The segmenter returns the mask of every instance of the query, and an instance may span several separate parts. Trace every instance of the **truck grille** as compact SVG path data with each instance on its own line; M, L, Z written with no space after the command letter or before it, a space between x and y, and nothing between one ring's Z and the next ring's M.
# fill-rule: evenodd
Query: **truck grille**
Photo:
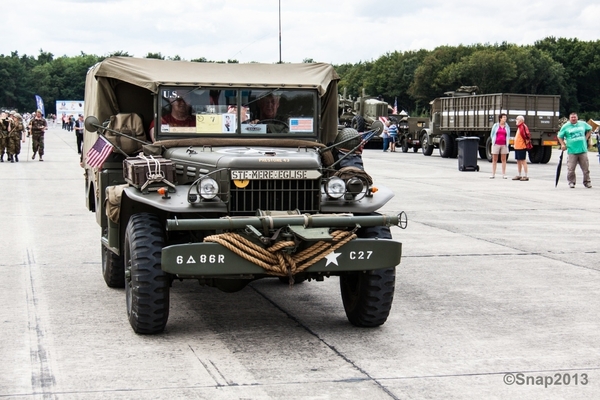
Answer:
M231 215L255 215L257 208L266 211L285 211L298 209L303 213L315 213L319 211L320 197L320 179L314 180L251 180L247 186L243 188L237 188L233 182L230 183L230 211Z

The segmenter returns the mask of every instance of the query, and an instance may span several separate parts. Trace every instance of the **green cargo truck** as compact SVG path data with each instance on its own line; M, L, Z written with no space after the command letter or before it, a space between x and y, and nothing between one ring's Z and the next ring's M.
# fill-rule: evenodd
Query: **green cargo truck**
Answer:
M476 95L466 95L457 93L453 96L437 98L431 102L431 114L429 126L420 131L422 153L427 156L433 153L434 148L438 148L440 156L445 158L457 156L458 147L456 141L457 137L479 137L479 154L481 158L492 160L490 132L493 124L498 121L498 115L503 112L508 116L508 123L511 129L510 149L513 150L512 146L516 127L515 119L519 115L523 116L531 134L533 148L529 152L529 160L533 163L548 163L552 153L552 147L558 144L556 136L558 128L560 96L515 94L507 93Z

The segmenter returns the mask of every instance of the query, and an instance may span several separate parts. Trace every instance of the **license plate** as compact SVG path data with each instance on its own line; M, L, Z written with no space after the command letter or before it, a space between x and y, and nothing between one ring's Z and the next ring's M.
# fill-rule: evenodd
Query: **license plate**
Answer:
M231 180L301 180L305 179L307 180L319 178L321 175L319 171L311 170L231 170Z

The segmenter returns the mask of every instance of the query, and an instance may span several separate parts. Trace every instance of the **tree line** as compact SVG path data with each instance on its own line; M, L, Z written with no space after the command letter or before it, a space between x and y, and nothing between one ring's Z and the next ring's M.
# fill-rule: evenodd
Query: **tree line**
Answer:
M509 93L561 95L561 116L574 111L580 113L580 119L600 119L600 41L582 41L575 39L548 37L531 45L499 44L482 44L451 46L440 46L432 50L389 52L375 60L333 65L340 76L339 90L353 97L360 96L363 91L369 95L379 96L392 105L397 98L399 110L403 109L411 115L428 115L430 101L462 86L477 86L480 94L505 92ZM15 51L8 55L0 55L0 107L31 112L35 107L35 94L40 95L44 101L47 113L55 113L55 100L78 100L84 98L85 79L87 70L96 63L110 56L129 56L128 52L117 52L104 56L82 54L72 57L56 57L51 53L41 50L37 57L25 55L21 56ZM181 60L180 56L166 57L159 53L148 53L145 58ZM201 57L189 61L196 62L214 62ZM238 63L237 59L217 62ZM304 62L315 62L308 57Z

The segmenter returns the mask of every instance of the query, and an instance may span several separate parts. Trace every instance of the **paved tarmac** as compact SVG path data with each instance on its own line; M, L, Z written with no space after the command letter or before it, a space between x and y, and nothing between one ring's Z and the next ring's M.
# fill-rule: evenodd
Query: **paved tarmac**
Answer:
M79 167L74 133L52 127L46 135L46 161L26 160L27 148L22 150L21 163L0 163L1 201L0 310L0 398L21 399L273 399L367 399L600 398L600 299L600 257L597 244L600 237L600 169L595 152L590 154L593 189L582 188L580 170L576 189L567 188L565 164L558 188L554 183L558 151L547 165L529 165L530 182L490 179L491 164L479 159L480 172L458 172L457 160L413 153L365 151L364 164L376 183L390 186L397 194L383 212L406 211L409 221L407 230L393 229L394 237L403 243L403 258L398 270L393 310L386 324L376 329L357 329L347 323L336 278L288 287L273 279L257 281L238 293L228 294L190 282L175 282L171 294L170 318L164 335L136 336L126 319L124 291L107 288L101 276L100 231L93 214L85 209L83 170ZM509 178L516 173L516 164L511 153L508 168Z

